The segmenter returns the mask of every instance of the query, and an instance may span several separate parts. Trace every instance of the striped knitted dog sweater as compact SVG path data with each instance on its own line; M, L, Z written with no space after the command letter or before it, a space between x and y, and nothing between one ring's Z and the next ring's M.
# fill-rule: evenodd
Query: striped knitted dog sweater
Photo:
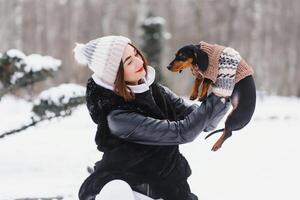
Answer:
M212 86L212 92L213 92L218 95L223 96L231 96L232 93L234 88L235 82L235 77L237 68L241 60L241 57L239 53L232 48L230 47L226 47L221 53L219 60L219 64L218 73L216 80L216 81Z

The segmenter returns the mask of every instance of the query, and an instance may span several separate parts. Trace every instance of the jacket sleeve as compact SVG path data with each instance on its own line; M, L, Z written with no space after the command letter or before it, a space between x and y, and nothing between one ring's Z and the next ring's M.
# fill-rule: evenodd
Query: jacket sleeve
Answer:
M107 117L109 128L112 134L120 138L136 143L152 145L174 145L192 142L206 127L210 122L210 120L214 118L229 108L229 104L221 102L221 98L211 94L202 104L196 108L182 120L177 121L161 120L153 118L134 112L126 110L115 110L110 112Z
M229 101L225 103L229 105L228 106L226 109L224 109L214 117L210 120L210 122L206 127L204 130L204 132L209 132L215 130L220 122L223 118L229 109L231 104L230 101Z
M173 104L175 108L177 116L182 116L184 117L191 113L194 109L198 107L198 105L196 104L191 104L187 103L184 99L180 97L168 88L168 87L161 85L163 89L164 89L166 94L169 98Z
M176 110L176 114L179 116L184 116L184 117L191 113L192 111L198 107L198 105L196 104L188 104L185 100L180 97L167 87L162 85L161 85L165 91L170 100L172 101L174 105ZM228 107L227 109L225 109L217 115L212 119L211 118L210 122L204 130L204 132L207 132L212 131L216 128L227 112L228 111Z

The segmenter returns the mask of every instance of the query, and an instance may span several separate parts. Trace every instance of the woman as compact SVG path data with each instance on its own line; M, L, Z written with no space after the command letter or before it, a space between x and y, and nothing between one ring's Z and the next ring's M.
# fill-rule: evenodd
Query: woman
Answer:
M79 200L101 199L98 194L102 192L105 187L116 180L120 180L129 185L134 192L136 200L142 196L153 199L161 198L165 200L194 200L198 198L190 190L187 179L191 175L191 170L187 161L179 151L179 144L184 144L192 141L203 131L209 131L216 127L221 118L225 115L230 106L229 102L225 102L223 97L212 94L199 106L195 104L189 106L180 98L169 89L155 81L155 70L147 64L143 54L131 42L128 38L121 36L106 36L90 41L85 44L79 44L74 48L75 58L79 63L87 64L94 73L88 81L86 95L87 106L92 119L98 126L95 140L97 147L103 154L102 159L95 164L94 171L82 184L79 193Z

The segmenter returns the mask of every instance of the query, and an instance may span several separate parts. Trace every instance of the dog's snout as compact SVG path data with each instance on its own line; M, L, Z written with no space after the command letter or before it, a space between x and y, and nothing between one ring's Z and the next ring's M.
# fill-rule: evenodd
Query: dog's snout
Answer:
M167 68L167 69L171 70L172 69L172 65L168 65Z

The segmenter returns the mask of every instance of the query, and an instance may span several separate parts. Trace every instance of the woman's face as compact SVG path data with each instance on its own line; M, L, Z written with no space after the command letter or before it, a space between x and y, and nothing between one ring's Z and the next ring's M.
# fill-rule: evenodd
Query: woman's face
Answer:
M141 57L138 53L135 48L128 44L124 51L122 58L123 63L124 67L124 80L130 84L133 85L137 85L139 80L146 75L146 73L143 66L144 63Z

